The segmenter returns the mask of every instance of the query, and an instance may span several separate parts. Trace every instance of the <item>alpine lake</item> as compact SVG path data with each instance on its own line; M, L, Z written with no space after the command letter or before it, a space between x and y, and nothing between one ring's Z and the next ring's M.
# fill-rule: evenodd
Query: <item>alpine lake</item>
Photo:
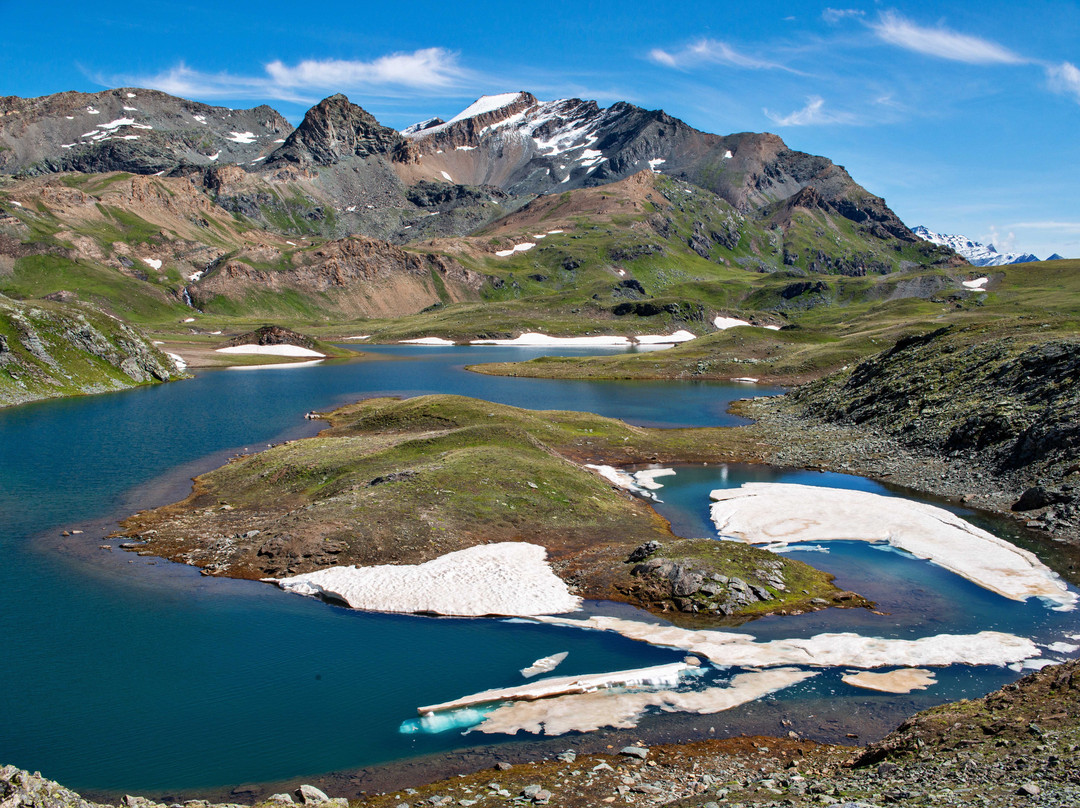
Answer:
M2 620L0 762L38 771L83 793L205 796L241 786L257 793L275 783L427 760L464 750L534 744L550 750L602 748L635 740L679 740L758 732L830 740L881 736L914 711L955 699L981 695L1020 676L1007 667L958 665L934 669L937 682L925 690L897 696L852 687L840 681L845 669L833 669L750 704L712 715L660 714L646 716L636 728L557 738L416 731L416 707L523 682L519 671L541 657L568 651L555 675L601 673L678 662L686 653L605 633L514 620L440 618L359 612L290 594L268 584L203 576L194 568L101 546L123 516L186 497L191 477L221 465L229 456L316 433L323 425L302 415L375 395L459 394L528 408L585 410L647 426L713 426L739 423L726 411L732 399L780 392L772 388L707 382L576 382L494 377L466 372L465 364L526 360L538 355L595 355L596 349L396 346L365 346L379 361L332 360L312 367L203 370L189 381L0 410L0 613ZM804 615L762 618L735 629L763 640L847 631L887 639L994 630L1025 636L1045 646L1080 633L1078 613L1055 611L1035 599L1013 602L905 553L856 542L831 542L828 551L793 551L788 554L836 575L838 585L876 601L878 609L829 609ZM682 536L716 536L708 516L710 490L752 482L792 482L911 497L860 477L730 464L675 466L676 475L663 477L655 507ZM652 622L657 618L619 604L587 603L584 611ZM1012 539L1008 522L952 508L983 528ZM714 685L739 672L709 667L701 679ZM1073 655L1046 651L1046 660Z

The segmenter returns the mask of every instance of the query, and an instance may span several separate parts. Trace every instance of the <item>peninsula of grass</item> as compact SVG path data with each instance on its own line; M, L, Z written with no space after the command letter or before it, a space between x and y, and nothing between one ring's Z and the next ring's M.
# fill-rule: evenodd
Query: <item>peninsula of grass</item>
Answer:
M739 578L768 589L770 596L745 611L760 613L810 608L813 597L821 604L846 601L825 573L755 548L674 537L667 522L646 503L583 467L584 463L630 464L649 461L723 461L740 452L737 429L646 429L588 413L525 410L457 396L435 395L404 400L377 398L350 405L323 416L331 427L313 438L290 442L234 461L196 479L193 492L185 501L133 516L124 523L124 536L141 541L140 550L201 567L208 574L245 578L284 577L336 565L416 564L487 542L524 541L545 546L554 571L581 597L631 602L661 612L690 612L700 619L729 620L738 615L687 608L674 600L677 593L646 586L628 558L641 544L659 542L663 556L678 559L709 580ZM770 587L757 572L778 568L788 587Z

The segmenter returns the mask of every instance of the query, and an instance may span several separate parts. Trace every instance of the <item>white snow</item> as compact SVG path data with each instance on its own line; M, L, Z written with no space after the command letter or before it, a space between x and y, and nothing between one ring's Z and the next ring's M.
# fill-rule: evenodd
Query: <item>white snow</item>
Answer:
M185 359L178 354L170 352L165 352L166 356L173 360L173 361L179 372L184 372L187 367L187 363Z
M1057 653L1072 653L1080 650L1080 646L1070 643L1062 642L1058 641L1045 646L1047 650Z
M724 155L722 159L731 159L733 158L733 154L730 150L726 150Z
M748 543L781 546L797 542L847 540L886 543L938 565L1004 597L1016 600L1038 597L1056 605L1057 610L1075 609L1077 595L1068 590L1066 583L1033 554L970 524L953 513L928 504L866 492L790 484L749 483L735 489L719 489L712 492L711 518L720 534Z
M136 121L132 118L120 118L106 123L97 125L99 129L108 130L114 130L124 126L132 126Z
M782 326L776 325L766 325L762 327L766 329L767 330L769 330L778 331L782 329Z
M842 681L853 686L882 692L895 693L909 693L915 690L923 690L936 683L936 676L932 671L922 668L904 668L882 673L876 673L867 671L857 672L851 672L841 677Z
M92 115L96 115L100 114L100 111L91 106L87 108L87 112Z
M989 281L989 277L982 277L972 280L963 281L961 285L968 289L977 290L982 290Z
M122 106L123 111L130 111L134 112L139 110L137 108L126 106Z
M371 335L354 335L356 336L343 337L342 340L364 340L369 339Z
M211 155L206 158L210 161L215 161L219 158L221 154L221 150L219 150L212 155Z
M419 565L339 566L282 579L266 579L289 591L307 595L325 595L343 601L353 608L388 612L475 616L491 615L528 616L569 612L580 608L580 599L570 593L566 584L550 569L543 546L523 542L502 542L473 547L450 553Z
M736 318L718 316L713 319L714 326L719 330L724 330L735 327L742 326L747 326L752 325L747 321Z
M567 658L569 652L559 652L559 653L538 659L531 665L520 670L521 675L526 678L531 678L541 673L547 673L552 671Z
M692 668L687 663L679 662L644 668L606 673L546 678L530 684L484 691L438 704L418 707L417 712L422 715L505 701L530 701L564 695L589 692L604 688L617 687L631 687L643 685L674 686L678 684L681 676Z
M195 322L195 318L193 317L188 317L181 321L184 323L190 323Z
M696 335L686 330L679 330L670 335L639 335L634 338L637 343L642 344L671 344L685 342L696 338Z
M206 119L204 115L193 115L193 119L197 122L204 125L206 124Z
M534 332L526 332L513 339L484 339L470 340L471 344L482 345L531 346L548 347L552 346L567 347L628 347L631 343L629 338L621 336L556 337Z
M127 92L126 95L127 98L135 98L136 94L135 93Z
M270 345L244 344L246 345L233 346L216 349L216 352L227 354L258 355L290 356L297 357L326 357L322 353L300 346L288 344Z
M603 478L615 486L648 498L657 499L652 492L663 487L661 483L655 482L657 477L676 475L675 470L664 468L652 468L631 473L608 465L592 464L584 464L583 467L595 471Z
M564 233L564 231L560 229L555 229L557 230L550 230L548 231L548 235L559 234Z
M651 170L655 173L660 173L659 166L667 162L662 158L656 158L648 161L649 166Z
M768 667L792 665L819 667L852 667L866 669L897 666L1004 665L1040 656L1038 648L1031 639L996 631L984 631L974 634L956 635L948 634L932 635L913 640L870 637L851 633L825 633L806 638L780 639L759 643L752 634L706 630L685 629L663 624L652 624L606 616L595 615L582 620L565 617L539 616L533 619L550 624L614 632L629 638L659 646L678 648L708 659L720 667Z
M423 337L425 338L420 338L404 340L399 340L399 343L408 344L444 346L450 346L455 344L454 341L447 339L435 337Z
M352 205L345 208L346 212L355 212L356 210L356 205Z
M284 139L277 139L273 141L275 143L282 144L286 142L286 140Z
M68 120L74 120L74 116L66 116L64 117Z
M315 359L315 360L287 363L262 364L258 365L244 365L230 366L226 369L239 371L281 369L293 369L309 367L320 365L324 359Z
M516 245L512 248L507 250L496 251L496 255L500 257L506 257L515 253L528 251L536 246L535 242L525 242Z
M20 202L13 200L9 200L11 203L17 207L22 208L23 206Z
M599 150L584 149L577 160L583 167L594 167L607 159Z
M489 712L475 729L488 734L494 733L513 734L521 730L553 736L573 731L585 732L598 730L602 727L633 728L648 708L658 708L665 712L689 712L699 714L713 714L756 700L817 675L813 672L788 668L779 669L741 673L733 677L726 687L712 687L697 691L629 691L606 688L580 694L562 696L534 701L516 701Z
M266 155L264 155L250 162L251 166L266 159Z
M239 144L253 144L257 136L253 133L249 131L241 133L233 131L230 133L230 137L226 137L225 139Z
M754 377L735 377L730 380L734 382L741 383L756 384L758 381L758 379Z
M450 174L445 171L440 171L440 173L447 181L452 182L453 182L453 180Z
M474 150L478 147L472 146L456 146L454 150L461 151L467 151Z
M153 269L158 270L162 267L162 260L153 258L142 258L141 260Z
M188 276L188 280L191 282L196 282L201 279L205 271L197 271Z

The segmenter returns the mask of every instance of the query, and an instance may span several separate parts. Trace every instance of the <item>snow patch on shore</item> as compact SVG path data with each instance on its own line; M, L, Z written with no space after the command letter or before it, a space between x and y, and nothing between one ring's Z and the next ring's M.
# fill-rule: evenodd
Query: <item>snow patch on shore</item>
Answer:
M653 492L663 487L661 483L655 482L657 477L676 475L675 469L661 468L646 469L631 473L608 465L584 464L584 468L590 469L597 472L601 477L618 487L648 498L657 499Z
M644 345L663 344L661 345L681 343L694 339L696 335L686 330L680 330L668 335L640 335L635 337L636 343Z
M774 483L748 483L736 489L720 489L712 491L711 517L720 535L756 545L784 546L796 542L850 540L888 544L942 567L1004 597L1019 601L1035 596L1054 604L1057 610L1070 610L1076 607L1077 595L1069 590L1067 584L1033 554L972 525L949 511L924 503L860 491Z
M227 354L260 355L290 356L297 357L315 357L324 358L325 354L300 346L287 344L269 345L247 344L216 349L216 352Z
M402 344L410 344L436 346L451 346L455 344L454 341L442 338L434 337L424 337L397 341Z
M977 279L965 281L961 283L966 288L972 290L983 290L985 286L989 281L989 277L981 277Z
M295 369L315 366L322 363L323 359L317 359L313 360L297 362L269 364L229 366L227 370L240 371L248 371L278 369Z
M581 601L551 569L547 561L545 547L524 542L503 542L473 547L450 553L418 565L338 566L281 579L264 579L294 593L313 596L321 595L345 602L352 608L394 613L424 613L460 616L502 615L507 616L530 616L565 613L578 609Z
M170 352L164 352L173 362L179 372L185 372L188 366L186 360L178 354Z
M628 347L632 344L630 338L621 336L556 337L540 333L529 332L512 339L481 339L471 340L469 344L488 345L541 347Z

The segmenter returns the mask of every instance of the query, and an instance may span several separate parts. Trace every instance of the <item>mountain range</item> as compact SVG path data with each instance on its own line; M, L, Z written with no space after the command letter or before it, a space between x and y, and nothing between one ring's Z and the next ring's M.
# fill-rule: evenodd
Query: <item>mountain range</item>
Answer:
M951 249L966 259L974 266L999 266L1011 264L1038 262L1039 258L1032 253L999 253L994 245L985 245L962 235L949 235L936 233L921 225L914 228L912 232L921 239ZM1055 254L1045 260L1061 260L1062 256Z

